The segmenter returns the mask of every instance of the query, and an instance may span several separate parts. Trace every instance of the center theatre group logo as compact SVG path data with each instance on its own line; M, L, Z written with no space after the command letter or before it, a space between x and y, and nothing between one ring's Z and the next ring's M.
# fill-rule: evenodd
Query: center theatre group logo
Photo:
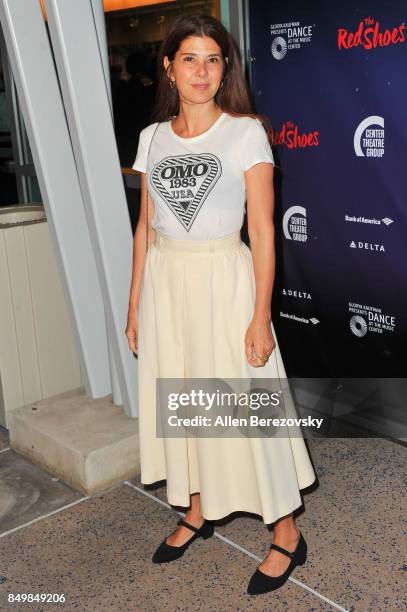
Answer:
M212 153L173 156L165 158L155 165L152 171L150 181L152 186L165 202L186 231L189 231L204 202L221 175L222 169L220 160Z
M381 158L384 154L384 118L380 116L374 116L374 115L365 118L360 122L355 131L354 138L354 146L355 154L360 157L375 157Z
M307 242L307 226L306 209L302 206L295 205L291 207L284 213L283 220L283 231L286 239L302 242Z
M360 22L356 32L349 31L347 28L339 28L337 42L339 50L361 46L368 50L374 49L378 48L405 42L405 31L406 27L404 21L399 25L389 29L380 30L380 23L371 17L367 17Z

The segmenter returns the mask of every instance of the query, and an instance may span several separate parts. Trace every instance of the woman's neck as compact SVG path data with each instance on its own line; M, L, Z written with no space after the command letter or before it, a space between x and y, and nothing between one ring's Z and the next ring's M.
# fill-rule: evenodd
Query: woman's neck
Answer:
M181 104L179 113L175 118L171 120L171 127L177 135L188 138L196 136L208 130L211 126L219 117L223 112L214 102L210 107L206 105L193 106Z

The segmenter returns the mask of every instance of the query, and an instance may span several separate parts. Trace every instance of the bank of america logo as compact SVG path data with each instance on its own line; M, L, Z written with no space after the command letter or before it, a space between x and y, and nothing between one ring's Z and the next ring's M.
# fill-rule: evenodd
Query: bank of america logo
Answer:
M394 222L392 219L385 217L387 218L382 218L382 222L387 226Z

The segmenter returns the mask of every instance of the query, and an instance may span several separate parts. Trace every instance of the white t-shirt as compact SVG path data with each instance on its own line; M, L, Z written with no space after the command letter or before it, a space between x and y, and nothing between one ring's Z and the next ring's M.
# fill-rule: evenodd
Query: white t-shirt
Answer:
M141 131L136 159L132 168L145 173L148 153L147 175L149 194L155 205L155 213L151 223L152 227L170 238L205 240L222 237L241 229L246 209L246 193L244 172L259 162L275 163L266 132L258 119L250 117L235 117L223 112L206 132L191 138L180 137L173 131L170 121L151 124Z

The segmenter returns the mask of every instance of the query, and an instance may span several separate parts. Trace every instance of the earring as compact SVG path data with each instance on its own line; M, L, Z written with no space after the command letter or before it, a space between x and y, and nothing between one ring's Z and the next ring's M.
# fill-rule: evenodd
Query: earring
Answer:
M170 79L169 78L170 87L173 88L175 87L175 81Z
M219 88L221 88L223 85L223 80L222 80Z

